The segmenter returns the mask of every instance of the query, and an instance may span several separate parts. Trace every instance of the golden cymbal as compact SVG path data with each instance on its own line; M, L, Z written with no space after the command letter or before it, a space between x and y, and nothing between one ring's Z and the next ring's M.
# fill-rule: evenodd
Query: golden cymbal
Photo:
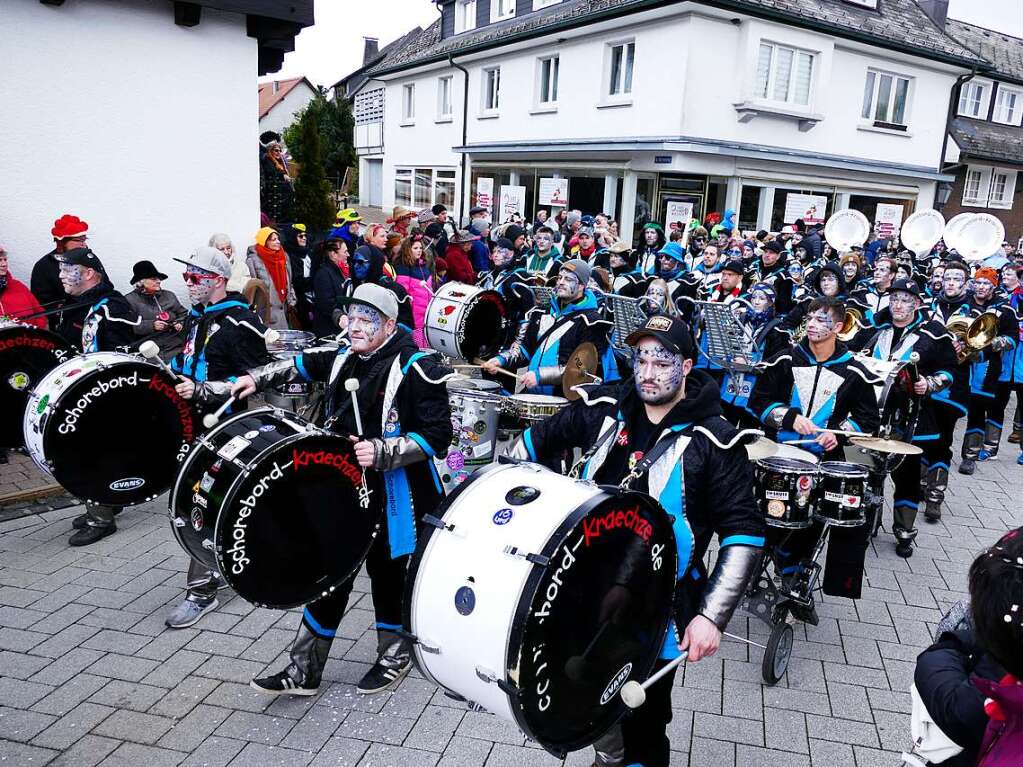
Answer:
M907 455L921 454L924 451L919 446L897 440L872 437L853 437L850 441L854 444L865 449L883 453Z
M573 401L579 398L579 393L573 387L580 384L592 383L597 379L596 372L598 368L598 354L595 345L590 342L584 342L575 349L567 360L562 379L562 388L563 394L568 400Z

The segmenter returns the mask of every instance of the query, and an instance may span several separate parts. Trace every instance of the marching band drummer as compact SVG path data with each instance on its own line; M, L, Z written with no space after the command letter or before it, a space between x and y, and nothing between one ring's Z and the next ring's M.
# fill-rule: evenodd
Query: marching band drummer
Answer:
M580 259L573 259L563 264L558 275L554 294L548 307L536 306L526 314L527 327L523 336L498 355L483 363L482 368L493 375L501 368L513 370L523 364L528 364L528 371L520 378L526 389L532 393L563 396L561 382L567 361L574 350L584 342L592 342L598 351L604 381L615 380L618 376L608 339L611 323L601 317L595 294L586 288L591 272L590 266Z
M752 469L742 443L751 433L738 431L722 418L717 386L707 373L692 370L697 347L683 320L656 315L626 339L634 351L634 379L611 384L581 386L582 398L552 417L528 429L514 448L513 455L539 462L576 446L586 450L581 476L603 484L617 484L631 474L634 489L650 493L673 517L680 564L674 599L674 626L668 630L657 669L684 650L693 663L716 653L724 631L758 565L766 527L754 501ZM598 765L641 764L645 767L668 767L671 747L665 730L672 717L671 694L674 670L648 689L646 702L595 744ZM713 534L719 537L720 551L709 578L702 562Z
M248 371L232 386L232 393L241 398L269 385L299 378L325 382L324 423L338 434L351 435L357 461L365 470L381 473L383 492L370 497L370 510L386 518L367 558L375 614L378 643L378 659L358 684L359 693L370 694L392 688L411 670L410 644L400 637L404 583L408 561L416 545L417 527L424 516L434 511L443 494L431 458L446 451L452 439L451 416L445 382L452 373L436 361L435 353L419 350L410 333L398 326L399 306L395 293L380 285L363 283L343 302L347 307L347 325L351 346L340 349L311 352ZM318 690L329 651L352 590L354 576L328 595L307 605L290 653L290 662L281 672L251 681L253 689L273 695L312 695ZM354 398L346 391L345 382L354 378L359 384ZM361 421L353 411L356 399ZM340 513L359 513L344 508Z
M98 257L89 248L77 248L58 254L60 279L65 291L75 305L84 309L84 314L80 311L63 312L56 332L86 352L125 350L135 342L135 330L142 321L124 296L113 288ZM91 544L114 533L116 529L114 517L123 507L87 503L85 514L75 518L72 524L76 531L69 539L69 546L82 546Z
M174 259L186 266L184 277L191 305L183 347L170 365L183 377L175 387L179 395L190 401L199 415L214 410L227 398L228 387L220 382L231 381L251 368L265 363L268 359L264 324L250 308L241 293L227 291L227 285L232 273L232 264L228 256L215 247L203 246L185 259ZM226 584L218 575L191 558L187 572L185 598L164 620L168 628L179 629L193 625L204 615L218 607L217 591Z

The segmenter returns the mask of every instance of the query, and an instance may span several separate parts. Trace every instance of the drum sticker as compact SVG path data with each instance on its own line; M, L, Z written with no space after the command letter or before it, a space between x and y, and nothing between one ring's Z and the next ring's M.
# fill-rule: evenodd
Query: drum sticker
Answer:
M628 445L629 439L629 432L626 426L622 430L617 438L617 444L620 446L624 446Z
M218 473L222 467L223 459L219 458L210 466L209 471L211 473Z
M450 451L445 462L448 467L453 471L457 471L463 468L465 464L465 459L460 451Z
M12 374L8 379L8 383L10 387L17 391L24 391L30 386L31 379L25 372L19 371Z
M197 507L193 507L190 515L190 519L193 529L197 532L201 532L204 526L204 517L201 509Z
M483 420L479 420L474 424L473 429L476 434L482 436L486 432L487 428L487 424Z
M486 457L492 453L493 446L489 442L485 443L481 443L472 450L473 458L477 459Z
M454 600L455 606L459 614L466 616L472 613L475 607L476 600L474 592L469 586L462 586L456 592Z
M197 504L203 508L208 508L208 503L205 497L199 493L194 493L192 498L193 502Z
M49 394L44 394L41 398L38 405L36 409L36 413L41 414L45 411L50 398Z
M764 494L767 500L774 500L787 501L789 497L788 493L783 491L779 491L767 490Z
M235 436L222 447L218 450L217 455L226 460L231 461L239 454L251 444L244 436Z
M780 500L770 500L767 505L767 515L773 518L782 518L785 513L786 507L784 502Z
M264 433L268 432L275 431L276 427L272 424L264 424L258 428L258 431Z
M250 440L256 439L259 435L259 432L256 430L250 430L244 434L245 439Z
M494 514L492 519L494 524L500 526L507 524L512 518L514 514L513 510L509 508L502 508Z
M825 499L829 501L839 503L841 506L849 508L858 508L861 504L861 499L856 496L843 494L830 491L824 491Z
M201 491L208 492L212 487L215 482L215 478L208 473L209 472L204 472L199 484Z
M130 477L117 480L110 483L109 488L114 491L129 491L137 489L141 487L145 484L145 479L137 477Z
M808 475L801 475L797 481L797 493L796 504L799 506L805 506L809 503L812 486L812 478Z
M612 700L620 689L628 679L634 664L630 662L616 673L609 682L601 696L600 701L600 705L605 705Z
M515 506L524 505L536 499L541 494L537 488L529 486L519 486L509 490L505 497L506 503Z

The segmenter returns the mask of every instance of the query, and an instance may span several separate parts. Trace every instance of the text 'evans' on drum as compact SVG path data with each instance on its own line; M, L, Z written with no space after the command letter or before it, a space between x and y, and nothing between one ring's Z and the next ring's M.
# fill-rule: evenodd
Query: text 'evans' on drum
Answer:
M24 415L25 444L33 460L71 494L87 502L127 507L153 498L169 488L198 431L192 407L175 392L175 380L160 367L133 355L114 352L98 352L71 358L48 373L34 389Z
M840 527L855 527L865 523L864 503L869 474L866 468L860 464L845 462L823 462L819 464L818 484L815 515L819 519Z
M505 397L499 394L501 387L497 382L481 379L457 378L447 382L447 388L453 432L452 445L443 459L437 458L435 463L445 491L449 492L463 482L475 468L491 463L494 458L500 417Z
M60 336L38 327L0 318L0 448L16 449L25 446L23 426L25 410L33 387L52 369L75 354L71 346Z
M235 415L199 438L179 475L169 500L174 533L185 550L209 568L221 572L228 583L246 600L260 606L283 608L300 606L322 596L358 571L376 534L381 505L378 487L368 474L366 493L352 443L287 412L270 408L263 408Z
M499 292L455 282L444 284L439 288L428 305L425 323L425 334L430 347L453 358L471 361L479 357L489 358L499 351L504 340L506 308Z
M776 455L756 461L755 470L757 502L765 516L766 525L773 527L791 529L801 529L810 527L812 523L812 509L817 466L810 462Z
M645 680L658 657L668 624L678 558L671 518L647 495L604 488L565 477L534 464L497 464L478 470L447 499L442 519L427 518L406 581L404 625L415 636L414 657L423 674L450 692L518 725L527 735L553 754L561 754L592 743L626 712L618 692L628 680Z

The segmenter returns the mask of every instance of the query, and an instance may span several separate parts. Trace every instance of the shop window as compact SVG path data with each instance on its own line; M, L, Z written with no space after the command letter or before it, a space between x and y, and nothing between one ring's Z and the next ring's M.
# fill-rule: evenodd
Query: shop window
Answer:
M901 130L905 130L907 121L906 116L910 85L910 78L886 72L868 70L864 90L864 98L861 117L872 122L874 126Z
M785 225L793 223L796 218L809 218L813 215L818 220L824 220L833 212L834 204L834 191L828 191L788 188L775 188L774 199L769 230L777 232L781 230ZM790 199L790 195L799 195L800 197Z
M455 194L455 170L437 170L435 174L434 197L434 203L444 205L450 209L454 206Z
M396 169L395 174L395 205L401 205L406 207L410 207L412 203L411 194L411 185L412 171L409 169Z
M738 229L743 232L754 232L758 230L758 217L762 191L763 187L744 185L741 191L738 218Z

